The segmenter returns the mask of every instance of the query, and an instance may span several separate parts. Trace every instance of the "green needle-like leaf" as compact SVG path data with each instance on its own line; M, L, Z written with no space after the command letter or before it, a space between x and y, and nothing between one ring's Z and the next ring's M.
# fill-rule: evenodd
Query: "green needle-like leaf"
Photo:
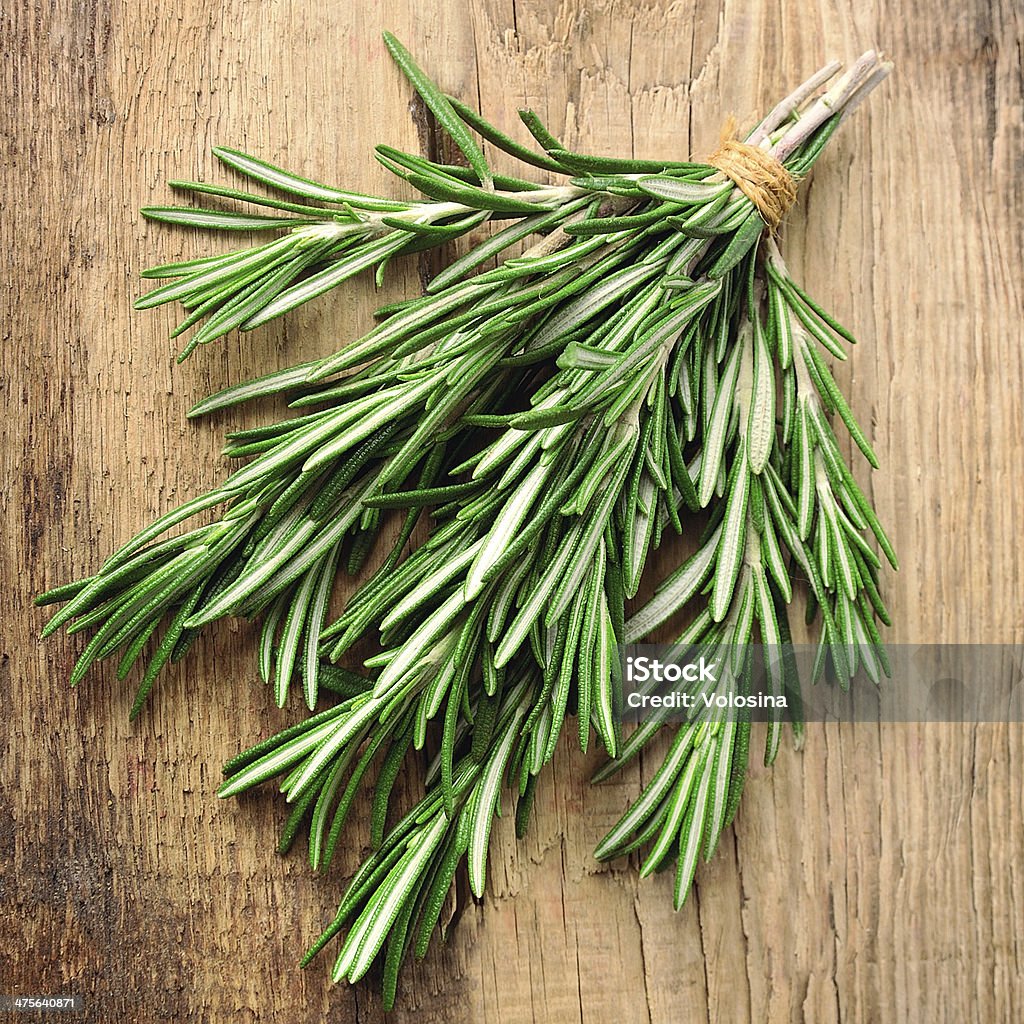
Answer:
M386 31L383 35L385 44L396 63L409 80L437 120L438 124L446 130L468 161L486 190L492 186L491 173L482 152L463 122L451 105L444 94L418 66L405 48L392 33Z

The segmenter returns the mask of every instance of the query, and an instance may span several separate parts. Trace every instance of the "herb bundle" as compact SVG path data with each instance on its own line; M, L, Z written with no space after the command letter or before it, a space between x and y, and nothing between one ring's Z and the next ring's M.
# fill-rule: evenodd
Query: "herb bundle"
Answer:
M621 160L570 152L528 111L522 118L543 153L521 146L432 84L394 37L385 36L390 52L467 162L450 166L381 145L378 158L425 197L410 203L340 190L301 178L234 150L215 150L223 163L272 192L271 196L188 181L173 186L243 207L159 207L144 212L155 220L214 229L286 232L267 244L151 270L160 283L138 306L180 301L187 314L176 334L197 327L181 356L234 330L256 327L371 267L451 240L491 220L510 222L439 273L422 297L381 309L376 327L335 354L226 389L196 405L190 416L281 393L299 414L229 436L228 456L249 459L216 489L165 514L107 560L96 575L42 595L41 602L66 602L45 628L92 632L71 678L77 684L95 662L116 656L122 678L149 652L132 711L137 715L164 664L182 657L203 626L227 615L263 616L258 668L281 706L298 679L311 712L326 689L337 702L229 762L222 797L276 778L292 809L280 848L306 830L313 867L328 866L360 786L373 785L372 847L331 924L309 955L347 928L333 975L355 981L381 960L389 1005L405 954L424 955L460 863L477 897L484 893L489 837L505 789L515 794L517 832L527 826L535 783L571 714L585 751L593 731L611 759L596 777L606 778L646 746L665 724L656 714L622 736L619 646L647 635L685 607L694 617L678 643L702 650L730 650L731 684L749 674L750 643L785 644L795 580L803 581L822 626L815 678L829 667L844 686L862 669L876 682L887 667L877 623L886 623L875 544L895 567L895 558L873 509L843 458L832 423L838 418L872 467L878 463L825 363L854 339L791 279L774 233L806 174L841 121L890 70L872 51L823 92L840 68L831 63L774 108L743 142L728 138L706 163ZM603 859L645 847L644 874L676 861L676 906L685 901L699 857L709 858L737 806L748 759L750 721L705 709L678 728L659 771L596 851ZM662 536L700 523L697 553L662 582L650 602L626 614ZM360 571L390 510L403 516L398 538L382 565L329 622L332 591L341 570ZM420 802L389 828L393 786L411 750L424 750L433 731L439 738ZM476 138L567 181L554 186L492 173ZM788 662L772 669L772 687L799 698L796 669ZM337 664L367 639L379 647L358 673ZM781 713L770 722L764 762L775 758L783 722ZM427 539L402 558L416 523L430 510ZM216 508L214 521L182 527Z

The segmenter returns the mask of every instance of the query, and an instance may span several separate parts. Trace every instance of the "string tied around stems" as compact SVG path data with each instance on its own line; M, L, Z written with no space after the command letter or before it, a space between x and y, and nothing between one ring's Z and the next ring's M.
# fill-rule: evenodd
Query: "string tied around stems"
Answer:
M763 148L740 141L735 138L735 119L730 116L723 125L718 149L705 161L734 182L755 207L769 229L774 232L796 200L797 184L795 179L780 161Z

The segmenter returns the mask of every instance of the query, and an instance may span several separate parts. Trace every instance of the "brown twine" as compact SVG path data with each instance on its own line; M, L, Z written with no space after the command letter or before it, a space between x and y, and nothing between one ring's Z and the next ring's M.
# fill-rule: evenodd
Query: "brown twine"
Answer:
M770 230L775 231L795 201L797 194L796 181L784 166L764 149L735 140L735 119L730 116L723 125L718 150L705 161L729 177L753 204Z

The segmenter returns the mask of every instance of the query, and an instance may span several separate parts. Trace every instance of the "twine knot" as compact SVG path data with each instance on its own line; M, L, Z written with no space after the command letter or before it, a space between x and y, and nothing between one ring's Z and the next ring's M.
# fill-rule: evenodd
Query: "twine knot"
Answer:
M719 148L705 161L730 178L755 207L769 229L775 231L795 201L797 194L796 181L782 163L764 149L736 140L733 136L735 122L730 117L723 126Z

